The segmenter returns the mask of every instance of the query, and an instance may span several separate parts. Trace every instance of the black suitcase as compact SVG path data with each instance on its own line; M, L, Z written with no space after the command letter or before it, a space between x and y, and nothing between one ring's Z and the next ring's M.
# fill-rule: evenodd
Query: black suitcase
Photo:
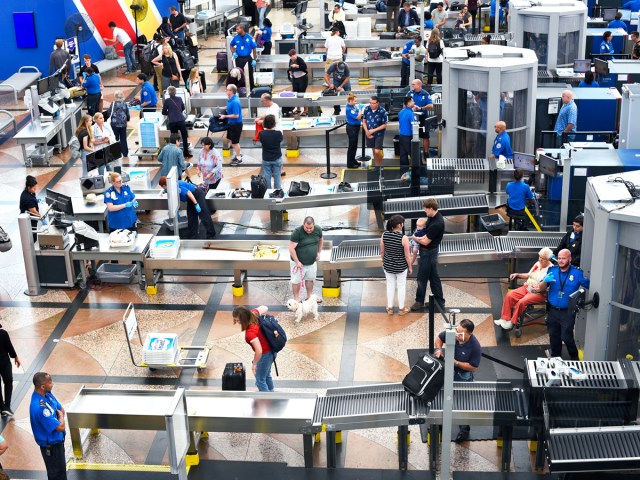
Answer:
M205 92L207 87L206 83L205 72L201 71L199 71L200 83L202 91L203 92Z
M385 39L389 40L397 38L396 37L396 32L381 32L380 35L380 40L385 40Z
M216 55L216 68L218 72L227 72L228 70L228 64L227 53L225 52L218 52Z
M227 363L224 369L222 379L222 391L246 391L246 374L245 369L242 363Z
M444 383L444 369L441 362L427 353L425 353L411 369L402 382L405 390L410 394L420 399L425 403L430 403L436 396L441 389Z
M265 196L267 189L267 183L265 177L261 175L251 175L251 193L252 191L251 197L255 199L261 199Z

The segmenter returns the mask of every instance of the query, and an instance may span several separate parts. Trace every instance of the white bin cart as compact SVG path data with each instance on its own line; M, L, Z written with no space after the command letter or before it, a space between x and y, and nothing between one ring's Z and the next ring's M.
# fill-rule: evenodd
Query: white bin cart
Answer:
M196 368L200 370L206 367L210 350L210 346L193 346L187 347L179 346L177 334L167 333L148 333L143 343L133 303L129 304L123 316L123 325L132 363L138 367L146 367L151 369L168 368ZM131 341L136 332L140 343L143 348L143 361L138 364L134 357Z

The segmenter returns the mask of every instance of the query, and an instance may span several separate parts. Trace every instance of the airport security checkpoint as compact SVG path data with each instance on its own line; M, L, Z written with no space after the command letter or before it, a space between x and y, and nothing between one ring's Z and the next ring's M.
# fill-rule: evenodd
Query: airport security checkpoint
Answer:
M0 467L13 478L256 478L336 478L575 479L636 478L640 469L640 206L640 2L617 0L436 0L423 2L391 0L233 0L27 1L0 7L10 32L4 43L10 58L0 68L0 179L1 343L8 360L1 372Z

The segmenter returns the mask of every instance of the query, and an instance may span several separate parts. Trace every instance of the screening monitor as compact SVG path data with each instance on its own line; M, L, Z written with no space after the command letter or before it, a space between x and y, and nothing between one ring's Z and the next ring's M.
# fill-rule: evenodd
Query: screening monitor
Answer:
M609 69L608 62L605 60L599 58L595 58L594 61L595 68L595 73L599 74L600 75L608 75L609 73Z
M45 94L50 90L49 87L49 81L48 77L46 77L38 80L37 85L38 94L41 96Z
M46 202L56 211L70 215L74 215L73 214L72 200L70 196L55 191L47 187L46 192Z
M541 154L539 158L539 168L540 172L546 176L554 178L557 176L557 171L558 165L556 160L551 157L547 156L548 155Z
M110 163L119 159L122 157L121 146L118 141L103 148L88 154L86 158L87 166L87 170L90 171L94 170L100 167L103 167Z
M615 19L615 16L617 12L617 9L613 8L608 8L603 10L603 20L606 21L611 21Z
M515 152L513 154L513 165L514 169L519 169L519 168L528 173L533 173L535 170L535 156L533 155Z
M577 59L573 61L575 62L573 67L574 73L585 73L591 70L591 61L588 59Z

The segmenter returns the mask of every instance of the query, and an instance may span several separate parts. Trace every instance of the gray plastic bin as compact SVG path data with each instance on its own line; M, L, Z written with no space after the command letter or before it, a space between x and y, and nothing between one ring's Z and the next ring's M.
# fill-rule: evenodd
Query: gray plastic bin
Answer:
M498 214L491 214L485 215L480 217L480 221L483 227L486 231L491 232L502 230L506 223L504 219Z
M96 275L98 279L105 283L117 283L128 284L133 282L136 270L136 264L122 264L102 263L96 271Z

